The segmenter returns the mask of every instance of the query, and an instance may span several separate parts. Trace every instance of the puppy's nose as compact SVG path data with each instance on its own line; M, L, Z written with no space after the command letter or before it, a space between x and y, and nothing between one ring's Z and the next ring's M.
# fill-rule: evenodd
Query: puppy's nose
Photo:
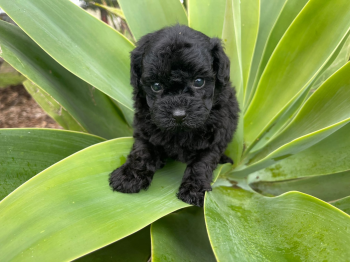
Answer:
M186 116L186 114L185 110L179 109L177 109L173 111L173 118L177 121L175 122L181 123Z

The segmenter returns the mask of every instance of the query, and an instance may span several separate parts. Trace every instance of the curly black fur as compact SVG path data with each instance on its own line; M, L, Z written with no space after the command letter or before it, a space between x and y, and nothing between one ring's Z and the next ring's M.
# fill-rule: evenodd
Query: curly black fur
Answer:
M134 88L133 98L135 102L134 133L135 142L125 164L112 172L110 179L110 186L116 191L127 193L136 193L143 189L147 189L151 182L155 171L163 167L166 158L171 158L186 163L187 165L177 197L190 204L202 206L205 192L211 190L212 174L218 163L234 162L223 154L236 129L239 115L239 109L234 89L230 82L230 63L222 48L221 41L217 38L210 38L205 35L186 26L176 25L148 34L141 38L136 47L131 53L131 83ZM206 80L204 85L201 89L194 88L193 81L198 78ZM150 86L156 82L160 83L164 89L157 93L152 90ZM174 117L174 111L187 113L180 123Z

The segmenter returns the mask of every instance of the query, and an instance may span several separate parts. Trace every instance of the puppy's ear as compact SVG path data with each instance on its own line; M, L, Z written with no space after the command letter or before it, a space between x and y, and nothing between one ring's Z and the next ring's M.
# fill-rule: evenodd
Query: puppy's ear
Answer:
M219 85L219 87L224 87L230 80L230 63L229 59L225 53L220 39L216 38L211 38L210 40L213 59L213 70L215 71L216 75L216 85Z
M142 75L142 61L145 50L149 42L151 33L143 37L137 42L137 46L131 53L131 69L130 73L131 77L130 82L132 86L136 89L139 87L141 75Z

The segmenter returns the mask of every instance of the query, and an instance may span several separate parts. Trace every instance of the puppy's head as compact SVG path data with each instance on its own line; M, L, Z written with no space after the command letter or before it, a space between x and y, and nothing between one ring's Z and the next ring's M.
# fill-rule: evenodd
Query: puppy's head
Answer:
M147 103L151 116L153 121L160 129L175 132L196 129L204 125L211 111L217 93L228 85L230 67L228 58L224 52L219 39L215 38L210 38L205 35L186 26L177 25L172 27L165 28L147 35L140 39L136 47L131 54L131 82L139 99L144 99Z

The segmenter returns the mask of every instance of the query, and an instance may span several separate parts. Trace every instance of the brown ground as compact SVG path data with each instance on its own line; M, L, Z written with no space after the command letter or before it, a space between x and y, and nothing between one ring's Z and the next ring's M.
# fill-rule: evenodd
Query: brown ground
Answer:
M45 113L25 89L22 85L17 86L13 86L5 88L0 88L0 128L21 128L26 127L49 128L56 128L63 129L56 122Z

